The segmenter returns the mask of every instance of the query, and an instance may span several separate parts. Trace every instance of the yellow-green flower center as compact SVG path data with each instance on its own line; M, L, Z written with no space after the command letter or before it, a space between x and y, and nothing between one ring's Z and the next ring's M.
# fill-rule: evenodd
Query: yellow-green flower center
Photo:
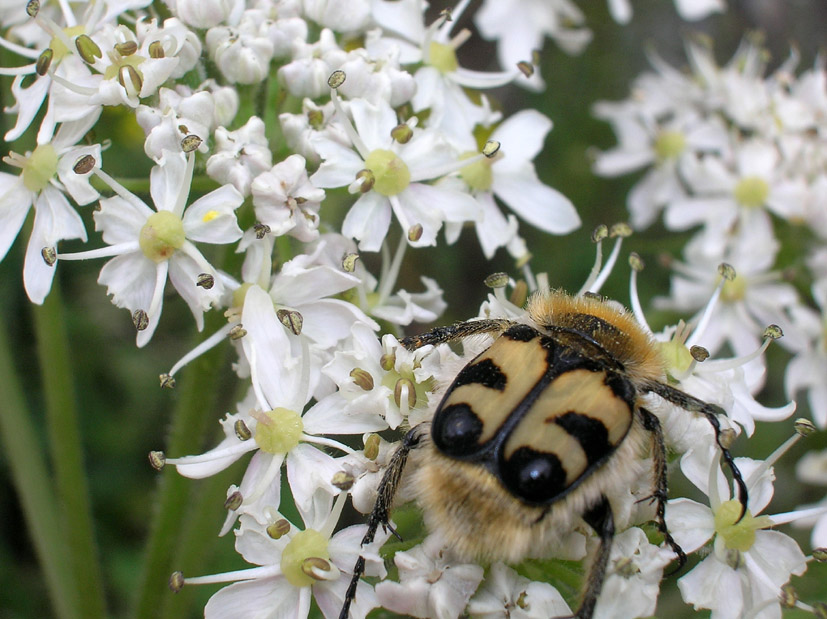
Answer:
M57 154L54 149L50 144L43 144L36 147L36 148L27 159L24 165L22 174L24 186L28 189L34 192L39 192L44 189L57 172L58 158Z
M486 158L482 158L462 168L459 173L461 177L473 191L487 191L491 189L493 176L491 166L492 161ZM461 160L468 159L476 156L478 153L470 152L466 152L459 156Z
M393 369L386 372L382 380L382 385L390 389L390 393L389 398L394 406L401 406L401 400L397 402L402 396L400 392L402 386L407 386L409 390L413 385L413 393L408 392L407 401L410 408L422 408L428 405L428 392L432 389L433 383L432 378L421 383L416 381L413 370L403 370L399 372Z
M459 65L454 48L452 46L432 41L429 47L429 51L428 60L429 64L435 68L443 74L451 73L457 70Z
M761 178L752 176L742 178L737 184L734 190L734 196L736 201L741 205L747 207L759 207L765 204L770 189L768 183Z
M303 431L303 423L300 415L294 411L283 408L277 408L257 416L258 423L256 427L255 440L260 449L270 454L283 454L288 452L298 445Z
M247 282L241 284L233 293L232 298L232 307L239 310L243 308L245 298L248 291L254 284Z
M312 529L307 529L296 534L291 541L287 544L282 553L280 567L286 579L293 585L297 587L305 587L313 584L317 581L302 570L303 562L310 558L320 558L329 561L328 539L322 534Z
M131 66L140 76L141 74L138 68L146 59L145 57L135 54L127 56L122 56L111 54L110 56L113 61L105 70L104 75L104 79L108 80L117 79L121 68L127 66Z
M747 280L738 274L734 279L726 281L724 284L721 295L721 299L726 302L731 303L737 302L742 300L745 298L747 287Z
M658 348L665 365L667 373L671 376L679 376L685 373L693 362L693 358L689 350L684 343L673 338L670 341L658 343Z
M60 37L55 36L50 41L49 46L54 52L53 63L56 63L63 59L70 50L64 43ZM85 34L85 25L77 25L70 27L64 28L63 31L70 41L75 37L80 35Z
M755 517L747 510L742 519L738 521L741 511L741 504L738 500L732 499L720 505L715 513L714 520L716 532L724 541L727 548L743 552L748 551L754 543L757 530L769 527L773 524L769 517L765 516Z
M169 211L162 210L150 216L140 231L139 240L139 245L145 256L157 263L160 263L171 258L175 251L183 246L186 238L181 218Z
M684 150L686 146L686 140L684 134L679 131L661 131L657 137L654 144L654 148L658 161L664 161L677 158Z
M365 167L373 173L375 180L373 189L383 196L393 196L399 194L409 186L411 177L408 167L394 152L386 149L376 149L369 154L365 161Z

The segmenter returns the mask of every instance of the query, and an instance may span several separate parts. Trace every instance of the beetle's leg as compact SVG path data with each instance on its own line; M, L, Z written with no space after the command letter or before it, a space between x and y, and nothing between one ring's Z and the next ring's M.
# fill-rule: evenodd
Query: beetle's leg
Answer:
M453 341L477 334L500 333L515 323L506 319L482 319L456 323L452 325L435 328L422 334L405 337L400 342L405 348L411 351L430 344L436 345L441 343Z
M361 542L361 547L373 542L379 526L389 527L389 513L405 467L410 451L418 446L422 437L424 424L420 424L408 431L401 441L400 445L391 457L377 490L377 497L376 502L368 520L367 530ZM355 599L358 583L365 569L365 559L360 555L353 569L353 576L346 592L339 619L347 619L352 601Z
M604 581L613 539L615 533L614 518L608 499L603 495L599 502L583 514L583 520L593 528L600 538L600 542L588 575L585 591L581 605L575 615L576 619L591 619Z
M721 450L723 458L731 472L734 481L738 488L739 500L741 504L741 513L739 517L739 521L746 512L748 500L748 491L743 476L735 463L732 455L728 448L723 444L718 416L726 414L724 410L717 406L705 402L671 386L655 381L649 381L643 385L643 392L652 392L666 400L688 411L704 415L712 426L715 433L716 442Z
M671 573L679 571L686 562L686 555L680 546L675 541L668 530L665 519L665 510L667 498L667 460L663 432L659 419L648 410L641 408L639 410L644 428L650 432L652 457L654 462L654 480L655 488L650 498L657 502L656 511L657 525L659 530L663 535L666 542L677 556L678 565Z

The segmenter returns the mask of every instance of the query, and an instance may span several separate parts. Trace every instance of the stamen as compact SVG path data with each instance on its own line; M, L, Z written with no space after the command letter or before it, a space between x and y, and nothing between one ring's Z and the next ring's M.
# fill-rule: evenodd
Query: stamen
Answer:
M259 479L249 496L245 498L245 503L248 505L256 503L272 485L279 474L286 455L287 454L273 454L271 461L263 475ZM241 442L242 446L251 443L256 447L255 441ZM224 533L222 528L222 534Z
M102 247L97 249L83 251L71 253L58 253L57 258L61 260L82 260L112 257L122 255L140 250L139 243L136 241Z
M39 73L38 68L39 63L35 63L16 67L0 67L0 75L7 76L11 76L28 75L37 72ZM1 37L0 41L2 41Z
M419 182L432 179L439 178L460 170L476 162L489 158L483 153L479 153L468 158L460 159L429 168L421 168L416 170L416 175L412 170L410 182Z
M772 338L766 337L758 348L754 351L744 356L710 361L697 368L698 374L721 372L743 366L755 359L761 357L773 340Z
M605 282L611 273L619 255L624 236L618 235L611 253L608 258L603 268L595 281L590 288L590 292L598 293Z
M271 578L283 574L279 565L274 564L264 566L198 577L188 577L184 579L184 584L189 585L214 584L236 582L261 579L266 578Z
M687 346L695 345L702 336L710 321L716 307L724 286L728 278L722 277L712 294L697 325L693 331L692 335L687 340Z
M331 447L349 455L357 452L355 450L333 439L302 433L300 438L302 442Z
M595 228L592 234L592 241L596 246L595 260L589 275L581 288L575 296L578 297L582 296L589 291L592 284L596 279L600 270L602 263L602 242L608 235L608 226L601 224Z
M197 358L223 341L228 337L229 331L236 325L232 324L227 324L187 353L175 363L168 373L170 376L174 376L178 371L190 362Z
M827 505L822 506L797 510L769 516L774 525L788 524L797 520L809 519L827 514Z
M400 235L398 246L392 261L386 270L382 274L380 281L378 292L378 299L375 305L380 306L385 304L392 293L400 272L403 259L408 246L406 235ZM383 253L383 264L386 264L384 260L385 256Z
M329 539L332 535L339 520L346 501L347 493L340 493L337 497L333 507L325 522L318 532Z
M52 79L66 88L71 91L84 96L92 96L98 93L98 89L78 85L52 72L50 74Z
M343 128L353 144L363 161L367 158L370 152L354 128L350 119L344 110L336 90L331 88L331 99L337 114L339 115Z
M166 458L165 463L176 465L192 465L212 462L227 458L240 456L250 451L258 449L257 444L246 441L243 441L226 448L212 450L198 455L189 455L178 458Z
M630 279L630 301L633 313L638 323L650 335L654 333L647 322L640 302L637 283L638 277L638 272L642 270L644 266L642 259L635 253L630 254L629 262L632 267Z

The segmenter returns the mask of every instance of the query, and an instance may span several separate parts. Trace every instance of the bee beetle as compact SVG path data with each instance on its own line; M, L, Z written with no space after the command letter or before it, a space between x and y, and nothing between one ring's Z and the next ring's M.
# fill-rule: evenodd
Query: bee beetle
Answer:
M666 450L659 419L642 405L642 396L650 393L710 421L717 443L738 487L743 516L747 502L747 488L729 450L722 443L718 417L723 411L665 383L665 367L653 340L626 310L593 296L573 297L561 292L538 292L529 300L525 320L483 319L460 323L401 340L408 350L482 334L495 336L493 343L465 366L448 387L430 422L421 423L406 434L384 473L362 545L372 542L379 525L388 526L389 513L407 461L417 461L406 480L423 511L426 526L463 560L517 562L550 546L580 518L595 530L600 542L586 579L583 596L576 618L591 618L604 580L614 532L614 515L607 495L632 485L641 473L643 449L648 442L653 464L651 500L656 503L656 524L682 566L687 557L668 532L664 519L667 494ZM360 556L339 619L346 619L365 563Z

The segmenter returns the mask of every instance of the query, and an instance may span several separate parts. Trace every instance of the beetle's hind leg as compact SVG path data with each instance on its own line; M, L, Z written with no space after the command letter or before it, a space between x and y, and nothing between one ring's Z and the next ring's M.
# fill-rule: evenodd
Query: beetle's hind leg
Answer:
M663 535L666 542L677 556L678 565L671 573L679 571L686 562L686 555L681 547L675 541L668 529L665 519L665 512L667 497L667 460L663 432L659 419L649 411L639 407L638 411L641 417L644 428L651 433L651 449L654 466L654 489L653 494L642 501L649 499L656 502L656 518L658 529Z
M411 351L430 344L434 345L457 340L473 335L482 334L501 333L514 324L511 320L503 319L482 319L456 323L452 325L435 328L422 334L405 337L400 342L406 349Z
M588 574L585 590L581 604L574 616L578 619L591 619L604 581L607 567L610 556L612 543L615 533L614 518L610 503L606 497L602 496L599 502L583 514L583 520L593 528L599 537L599 545Z
M377 490L377 499L368 520L367 530L361 542L361 547L373 542L377 531L380 525L387 528L398 537L398 533L389 526L389 513L411 450L419 446L424 430L425 424L421 424L408 431L401 441L400 445L391 457ZM360 555L354 567L352 578L347 590L339 619L348 619L351 604L356 597L358 584L365 569L365 559Z
M734 481L738 488L739 501L741 505L741 513L739 517L739 522L746 512L748 500L748 492L746 484L740 471L735 463L732 455L722 438L722 432L718 416L726 414L724 410L717 406L705 402L669 385L655 381L650 381L643 386L642 391L655 393L662 398L688 411L704 415L712 426L715 433L716 442L721 451L723 459L730 470Z

